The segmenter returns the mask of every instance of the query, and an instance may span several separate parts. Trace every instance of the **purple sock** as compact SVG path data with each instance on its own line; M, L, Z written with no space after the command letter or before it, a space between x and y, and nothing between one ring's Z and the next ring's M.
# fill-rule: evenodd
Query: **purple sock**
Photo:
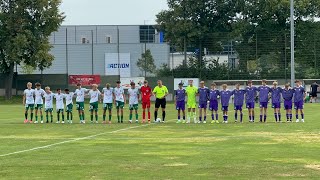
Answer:
M293 115L291 114L288 116L290 117L290 121L292 121Z
M278 114L279 121L281 121L281 113Z
M243 114L241 112L240 117L240 122L242 122L243 118Z
M299 115L297 113L296 115L296 119L299 119Z
M186 119L184 115L183 118L184 121Z
M252 116L252 120L254 121L255 120L255 116Z
M263 115L260 115L260 121L262 121Z
M180 120L180 116L178 114L178 120Z
M212 114L212 120L214 120L214 114Z
M216 114L216 120L218 120L218 114Z
M226 121L226 117L227 116L223 115L223 120Z
M286 115L287 120L291 119L290 118L289 114L286 114Z
M264 122L266 122L267 117L268 116L264 115Z
M249 116L249 120L251 121L252 120L252 116Z
M228 121L228 115L224 116L226 117L226 121Z
M201 122L202 121L202 117L199 117L199 121Z
M204 116L204 121L206 121L207 117L208 116Z
M278 121L278 116L276 112L275 114L274 112L275 120Z
M301 114L301 118L304 119L304 114Z
M236 114L235 112L235 120L237 120L238 116L237 112Z

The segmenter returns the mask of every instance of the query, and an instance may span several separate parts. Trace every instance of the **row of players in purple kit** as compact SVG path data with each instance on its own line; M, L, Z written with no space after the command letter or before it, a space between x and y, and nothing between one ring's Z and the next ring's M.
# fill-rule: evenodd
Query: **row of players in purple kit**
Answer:
M198 90L197 91L197 96L199 96L199 121L194 123L201 123L203 118L203 123L206 123L206 118L208 103L209 100L209 110L211 111L212 121L211 123L219 123L218 118L218 100L220 97L223 114L223 123L228 123L228 110L230 98L233 96L234 100L234 105L235 115L234 113L235 123L238 119L238 115L240 115L240 122L243 123L243 109L244 101L246 101L246 106L248 110L249 122L255 122L255 116L254 112L255 104L255 100L258 94L260 106L260 122L267 122L267 110L270 97L272 102L272 107L274 110L274 117L276 122L281 122L281 114L280 110L281 106L281 98L283 99L287 122L292 122L292 110L293 104L296 111L296 122L300 122L299 117L299 112L301 116L301 122L304 122L304 114L303 110L304 106L304 102L306 95L304 88L299 80L295 81L295 87L291 88L290 84L286 84L284 88L278 87L278 84L275 80L272 87L266 85L267 81L262 79L262 85L258 87L252 86L252 81L248 81L246 89L240 89L240 84L236 84L236 89L232 91L228 90L226 84L222 85L222 90L216 89L215 83L211 83L211 89L204 86L204 82L202 81ZM180 123L180 111L183 111L183 123L185 120L185 109L184 102L187 95L189 100L188 89L190 84L185 91L182 87L182 84L179 84L179 88L176 92L176 102L178 113L178 123ZM188 110L189 114L193 108L189 106L187 101ZM202 111L204 115L202 118Z

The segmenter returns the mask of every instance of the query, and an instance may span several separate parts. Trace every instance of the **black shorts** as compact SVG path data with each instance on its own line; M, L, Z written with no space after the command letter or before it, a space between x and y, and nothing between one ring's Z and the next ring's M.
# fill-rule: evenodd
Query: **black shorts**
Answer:
M158 107L165 108L166 108L166 99L156 99L155 106L155 108L160 108Z
M311 94L311 97L317 97L317 92L311 92L310 96Z

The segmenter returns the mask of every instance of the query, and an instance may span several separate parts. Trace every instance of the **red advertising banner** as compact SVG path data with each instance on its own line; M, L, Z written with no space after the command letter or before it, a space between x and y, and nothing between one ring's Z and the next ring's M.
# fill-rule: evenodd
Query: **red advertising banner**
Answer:
M78 85L76 84L81 83L83 87L84 86L91 86L93 84L98 84L98 86L101 82L101 80L100 75L69 75L69 85Z

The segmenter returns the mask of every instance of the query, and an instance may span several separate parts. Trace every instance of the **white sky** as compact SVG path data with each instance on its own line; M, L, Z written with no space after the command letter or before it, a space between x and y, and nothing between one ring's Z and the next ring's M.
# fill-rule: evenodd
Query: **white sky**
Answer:
M166 0L62 0L62 4L60 8L62 12L65 12L66 18L63 25L140 25L145 23L148 24L154 24L156 19L155 15L162 10L167 8Z

